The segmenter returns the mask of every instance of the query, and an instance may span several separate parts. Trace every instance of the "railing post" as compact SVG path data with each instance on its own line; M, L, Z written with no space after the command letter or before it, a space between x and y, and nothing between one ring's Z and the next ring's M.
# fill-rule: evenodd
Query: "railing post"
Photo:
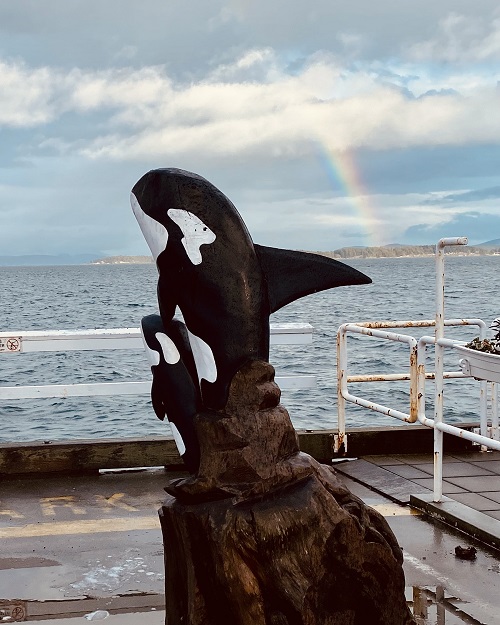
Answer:
M337 400L338 422L338 433L335 438L334 453L347 452L346 427L346 401L343 395L344 386L347 389L346 379L347 373L346 369L347 365L347 347L346 343L347 339L345 328L342 326L338 329L337 336Z
M419 389L418 360L418 344L416 340L410 347L410 418L411 416L410 423L414 423L418 420L419 406Z
M480 434L483 436L488 437L487 408L488 382L485 380L481 380L480 385ZM480 339L483 340L486 338L486 326L480 328ZM486 452L489 450L485 445L481 446L481 451Z
M498 384L493 382L491 386L492 395L491 393L492 417L491 439L498 441L500 440L499 422L498 399Z
M468 241L466 237L440 239L436 246L436 312L435 335L435 392L434 421L437 425L443 422L443 393L444 389L443 378L444 367L443 365L444 347L439 344L439 339L444 338L444 289L445 285L444 254L444 247L454 245L467 245ZM439 502L442 498L442 472L443 450L443 432L438 428L434 428L434 501Z

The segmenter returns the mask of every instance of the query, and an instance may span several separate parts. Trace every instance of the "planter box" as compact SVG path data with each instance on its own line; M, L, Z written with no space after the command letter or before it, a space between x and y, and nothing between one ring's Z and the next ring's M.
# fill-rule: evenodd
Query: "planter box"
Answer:
M461 346L454 346L461 358L459 365L465 374L470 375L477 379L500 383L500 355L487 353Z

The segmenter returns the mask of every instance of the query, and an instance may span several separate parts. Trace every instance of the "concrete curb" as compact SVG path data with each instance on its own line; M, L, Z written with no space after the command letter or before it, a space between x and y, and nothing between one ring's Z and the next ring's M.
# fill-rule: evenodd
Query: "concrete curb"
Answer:
M500 521L447 497L443 497L441 502L437 503L433 501L433 494L419 494L410 496L410 505L447 524L460 530L486 544L500 550Z

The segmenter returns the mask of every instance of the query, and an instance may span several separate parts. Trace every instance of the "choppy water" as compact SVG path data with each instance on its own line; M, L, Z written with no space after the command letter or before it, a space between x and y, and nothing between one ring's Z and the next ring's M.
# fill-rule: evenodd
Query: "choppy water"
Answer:
M275 322L309 322L315 326L313 346L280 346L272 349L271 361L279 372L315 374L319 382L313 391L283 391L282 403L288 408L296 428L318 429L336 427L336 330L340 324L349 321L392 319L432 319L434 315L435 270L433 258L357 260L350 263L373 278L373 285L339 288L294 302L272 316ZM152 265L98 265L92 266L24 267L0 267L0 287L3 298L1 331L128 327L138 327L142 317L156 311L156 268ZM1 441L18 441L170 434L168 426L156 420L147 396L108 398L21 400L0 403ZM116 350L105 352L79 352L6 355L0 354L0 385L102 382L148 379L151 372L141 351ZM446 318L479 317L488 322L499 315L500 256L446 258ZM349 373L402 372L408 365L407 346L356 336L349 339ZM445 408L449 422L476 419L478 406L478 383L470 379L445 383ZM408 412L408 383L379 383L351 385L353 392L403 411ZM398 425L399 421L348 405L348 425ZM466 340L478 333L474 329L447 329L447 337ZM451 353L445 363L448 369L457 369L457 357ZM412 335L432 334L432 329L425 329Z

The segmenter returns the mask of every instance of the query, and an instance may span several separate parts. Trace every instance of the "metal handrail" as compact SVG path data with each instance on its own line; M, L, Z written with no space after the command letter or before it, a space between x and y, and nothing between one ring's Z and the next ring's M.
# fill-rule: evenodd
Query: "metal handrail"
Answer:
M443 380L449 378L468 378L473 377L463 372L445 372L443 365L444 349L465 344L462 342L444 338L444 326L454 326L473 325L478 326L481 340L486 337L486 325L482 319L460 319L444 320L444 246L467 245L467 237L442 238L436 246L436 316L434 321L376 321L345 324L340 327L337 334L338 414L338 434L335 440L335 452L348 449L345 428L345 403L349 401L367 408L410 423L418 422L423 425L434 429L434 501L439 502L442 498L442 474L443 432L480 444L484 449L489 448L500 450L498 402L498 387L493 382L492 391L492 438L488 437L487 408L487 381L481 380L480 386L480 435L443 422ZM385 339L407 343L410 348L410 373L347 376L347 331ZM383 381L410 380L410 413L404 413L348 393L347 382ZM417 341L414 337L380 330L384 328L430 327L435 326L435 337L424 336ZM435 379L434 420L425 416L425 379ZM425 371L426 344L435 344L435 371L431 373Z
M337 336L338 407L338 434L336 438L334 452L338 453L343 445L346 452L346 400L353 403L409 423L415 423L418 419L419 407L418 403L419 393L417 381L417 339L409 335L383 331L382 329L386 328L435 327L435 320L403 320L399 321L375 321L344 324L338 329ZM410 373L352 375L347 375L347 332L356 333L408 344L410 349L409 360ZM347 386L348 382L379 382L382 381L410 381L410 409L409 413L402 412L377 403L368 401L349 392ZM482 332L486 325L481 319L451 319L444 322L445 326L478 326ZM468 377L461 371L443 372L443 377L447 379ZM427 372L423 371L424 379L435 379L435 372Z
M483 396L486 400L486 393L481 392L481 435L444 422L441 414L441 419L430 419L425 416L425 353L427 344L435 344L442 348L453 347L458 344L464 344L448 339L438 339L428 336L422 336L419 341L417 351L419 375L418 380L418 394L419 398L418 421L423 425L432 428L440 434L441 439L444 432L493 449L500 450L500 441L488 437L483 434L485 423L487 429L486 410L486 401L482 402ZM442 442L435 441L434 466L434 501L439 502L442 498ZM463 377L470 378L470 375L463 374Z
M0 332L0 354L16 354L38 352L56 352L117 349L133 349L144 350L140 328L119 328L114 329L40 331L10 332ZM151 381L141 381L44 385L0 386L0 400L43 398L56 398L147 394L151 390ZM308 344L312 343L313 326L307 323L282 323L270 325L270 341L272 345ZM315 386L316 375L276 375L276 381L283 390L307 389Z

